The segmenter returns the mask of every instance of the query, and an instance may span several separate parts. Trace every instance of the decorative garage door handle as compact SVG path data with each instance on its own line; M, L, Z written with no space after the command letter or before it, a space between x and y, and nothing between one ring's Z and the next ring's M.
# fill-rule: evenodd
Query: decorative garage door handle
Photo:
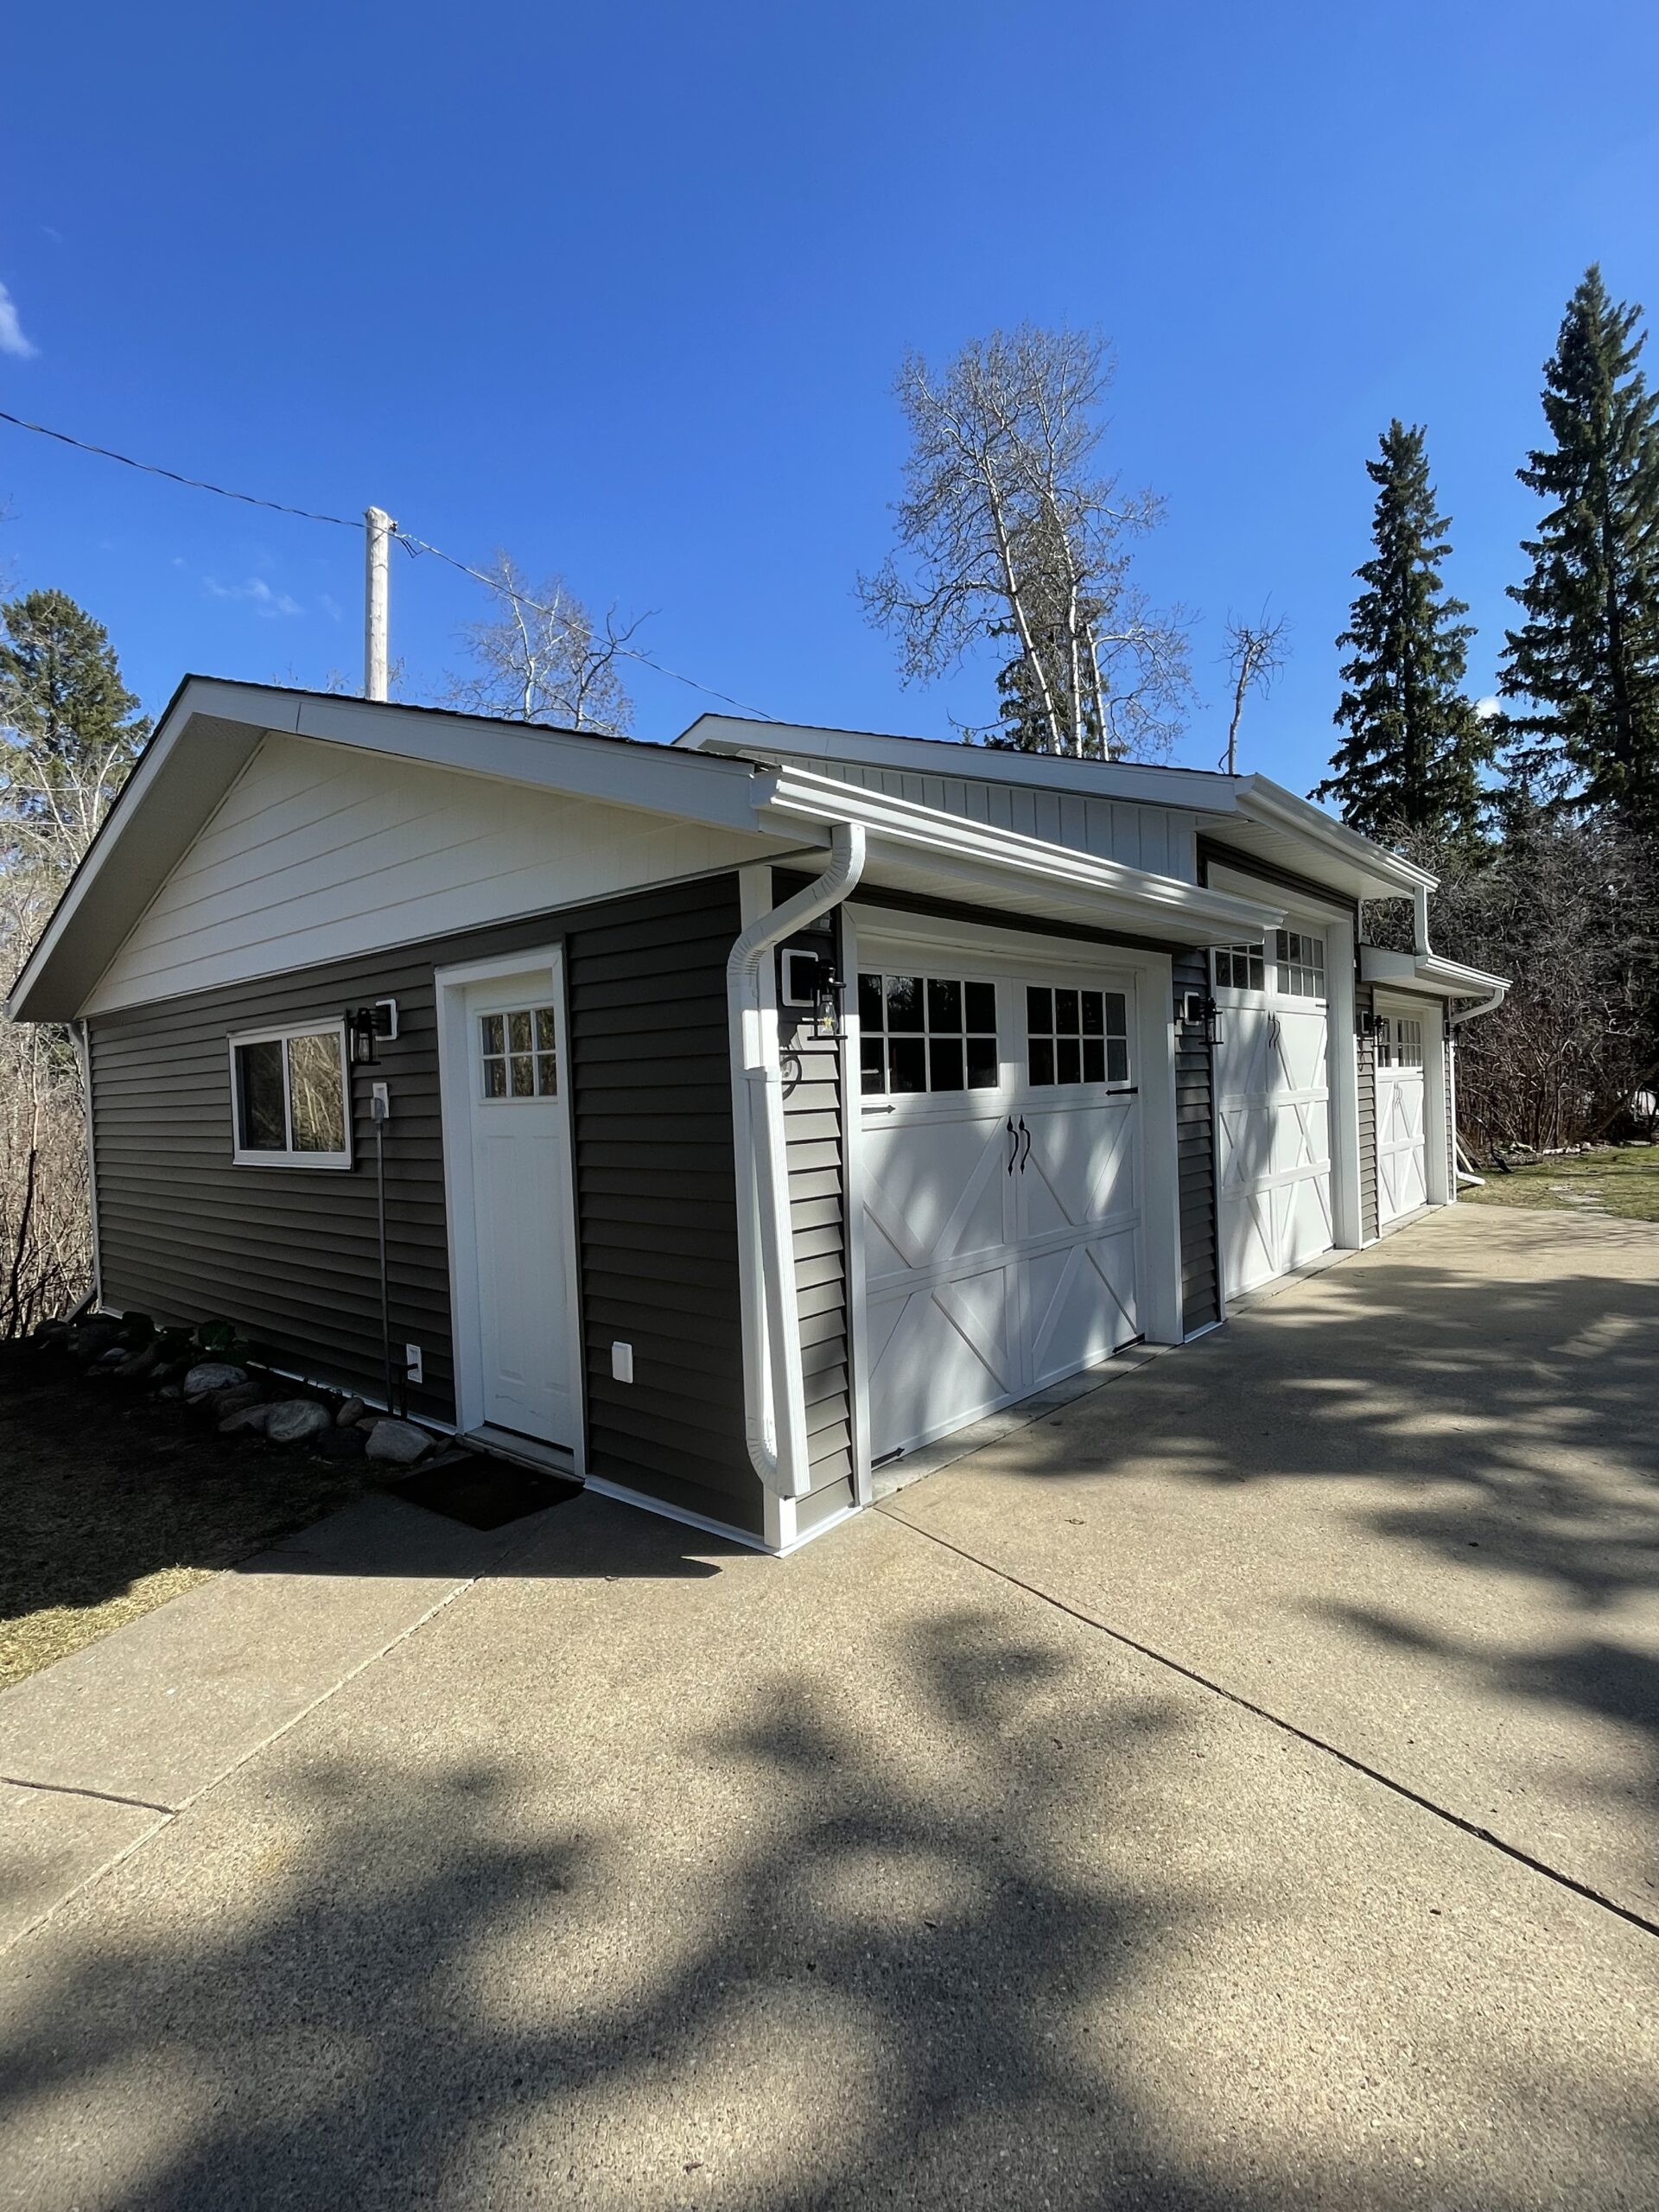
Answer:
M1033 1138L1021 1115L1019 1124L1020 1135L1024 1139L1024 1154L1020 1162L1020 1171L1022 1174L1029 1160Z
M1007 1165L1007 1172L1010 1176L1014 1173L1019 1152L1019 1140L1016 1134L1013 1119L1011 1116L1007 1120L1007 1132L1010 1139L1010 1151Z

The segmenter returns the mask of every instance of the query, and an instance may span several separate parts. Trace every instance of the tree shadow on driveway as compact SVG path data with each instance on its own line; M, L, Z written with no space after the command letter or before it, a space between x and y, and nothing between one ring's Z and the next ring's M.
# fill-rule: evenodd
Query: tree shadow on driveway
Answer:
M1165 2208L1166 2212L1265 2212L1294 2200L1378 2211L1514 2212L1637 2202L1649 2157L1642 2067L1618 2043L1628 1975L1616 1957L1568 2031L1536 2017L1547 1988L1511 1919L1479 1910L1418 1924L1446 1947L1403 2000L1397 1931L1363 1904L1351 1928L1331 1927L1324 1831L1308 1831L1292 1774L1264 1769L1261 1824L1198 1813L1192 1786L1251 1787L1258 1741L1049 1614L1026 1634L1002 1611L960 1608L877 1637L856 1656L890 1691L850 1697L816 1662L765 1673L726 1725L645 1734L620 1773L614 1743L546 1735L518 1754L462 1757L430 1743L414 1689L404 1690L411 1758L294 1745L207 1801L61 1926L29 1939L0 2007L0 2126L8 2145L4 2201L45 2212L102 2208L589 2206ZM1513 2027L1497 1995L1510 1972L1522 1982Z

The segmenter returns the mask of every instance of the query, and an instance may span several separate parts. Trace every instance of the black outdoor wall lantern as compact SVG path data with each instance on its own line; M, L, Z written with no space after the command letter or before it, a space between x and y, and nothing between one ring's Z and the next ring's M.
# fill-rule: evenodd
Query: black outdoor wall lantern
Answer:
M376 1046L378 1041L395 1039L397 1034L397 1005L395 999L388 998L345 1012L349 1058L353 1066L374 1065L378 1058Z

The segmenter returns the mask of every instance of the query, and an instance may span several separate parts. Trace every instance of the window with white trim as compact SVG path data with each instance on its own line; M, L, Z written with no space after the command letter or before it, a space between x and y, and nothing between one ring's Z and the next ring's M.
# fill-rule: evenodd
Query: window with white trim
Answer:
M555 1009L550 1005L487 1013L480 1016L480 1075L482 1098L491 1103L557 1096L558 1086Z
M1264 988L1265 976L1264 946L1259 944L1243 944L1215 948L1213 954L1215 987L1260 992Z
M866 1096L948 1092L997 1088L1000 1082L995 984L957 978L860 973L858 983L861 1093Z
M1325 995L1325 944L1322 937L1286 929L1275 931L1276 983L1280 995L1322 1000Z
M230 1039L233 1123L233 1160L237 1164L339 1169L351 1167L349 1088L344 1021L234 1035Z
M1126 995L1118 992L1032 985L1027 990L1028 1072L1033 1086L1108 1083L1125 1085L1129 1077Z

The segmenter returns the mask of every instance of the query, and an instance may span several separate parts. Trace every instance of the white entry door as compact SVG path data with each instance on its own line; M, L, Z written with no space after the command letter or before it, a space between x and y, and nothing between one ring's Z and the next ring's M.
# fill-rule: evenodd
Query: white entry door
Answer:
M907 950L901 944L861 947L859 979L863 1267L871 1459L879 1461L934 1439L1101 1358L1140 1334L1141 1120L1129 1055L1135 1030L1135 979L1089 969L1036 973Z
M575 1303L569 1280L570 1188L562 1011L556 966L471 982L461 995L467 1040L470 1211L475 1294L476 1420L551 1444L573 1446L576 1433L571 1323Z
M1379 1227L1383 1226L1427 1205L1424 1055L1421 1015L1379 1007L1382 1026L1376 1035L1376 1102Z
M1250 1290L1330 1249L1333 1243L1328 1023L1324 936L1312 927L1280 929L1266 945L1237 945L1214 953L1218 1033L1215 1055L1218 1130L1218 1209L1225 1293L1230 1297Z

